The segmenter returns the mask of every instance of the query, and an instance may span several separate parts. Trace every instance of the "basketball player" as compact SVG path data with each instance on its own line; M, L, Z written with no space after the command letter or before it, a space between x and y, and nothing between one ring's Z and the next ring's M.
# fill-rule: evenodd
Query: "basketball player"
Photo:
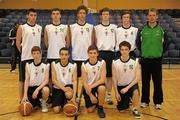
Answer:
M22 101L23 102L28 101L34 106L32 107L39 106L39 105L41 101L42 112L48 112L48 108L46 102L48 100L49 94L49 87L47 86L49 79L49 64L46 64L41 61L41 57L42 53L40 47L36 46L34 46L31 51L33 58L33 62L27 62L25 71L26 70L25 74L26 74L25 78L24 91L24 95Z
M24 24L19 26L19 27L17 31L16 40L16 45L18 49L21 54L20 71L19 79L20 81L19 87L20 95L20 99L22 99L24 93L24 89L25 73L25 66L27 62L32 61L32 59L33 59L31 54L31 50L33 46L40 46L41 40L41 35L42 27L36 24L37 13L35 9L28 9L27 12L26 16L27 18L27 22Z
M87 14L88 10L86 6L82 5L77 8L77 23L70 25L71 38L72 54L72 59L77 65L77 73L79 78L81 75L81 66L82 62L86 60L88 57L87 50L90 45L93 44L93 25L86 23L85 19Z
M122 26L117 28L116 35L116 55L118 59L120 57L119 46L120 43L125 40L126 41L130 43L131 45L130 56L136 57L136 55L134 51L135 51L136 47L136 41L138 30L138 28L131 26L131 15L130 11L123 11L123 13L121 15L122 22Z
M134 60L131 58L130 59L130 54L131 46L129 42L125 41L124 41L119 44L119 49L121 53L121 55L117 60L113 60L112 69L115 93L116 99L118 104L117 107L118 110L121 111L128 109L129 107L130 98L132 98L132 103L133 109L132 107L133 114L135 118L140 118L141 116L137 109L138 105L139 95L139 91L138 82L140 78L140 70L139 66L138 59Z
M52 93L52 104L53 110L55 113L59 113L61 108L69 101L75 102L76 95L77 81L77 68L76 63L73 63L69 62L69 53L67 48L63 47L64 48L61 48L59 52L60 58L60 60L52 62L52 80L53 84Z
M168 46L168 41L166 32L163 29L158 23L157 21L158 19L158 11L155 9L153 8L148 10L147 18L148 22L139 33L137 41L137 46L141 53L142 78L142 89L141 106L142 108L147 107L148 107L150 100L149 98L150 94L150 85L151 75L152 77L152 78L154 86L153 100L156 109L161 109L162 107L161 105L163 101L163 97L162 80L162 60L163 52L165 52L167 50Z
M112 98L111 95L112 83L112 79L109 77L112 77L112 70L111 65L112 67L112 61L115 57L115 51L114 53L115 43L115 32L117 28L117 26L113 24L111 24L109 18L110 20L110 9L108 8L104 8L100 11L101 19L101 24L100 24L96 26L95 25L96 40L96 44L100 52L99 53L100 57L105 60L107 65L106 68L107 72L106 76L107 78L108 76L106 85L107 89L107 93L106 100L108 104L113 104Z
M105 88L106 70L106 64L104 60L98 58L99 52L98 53L98 48L94 45L90 45L88 49L88 53L89 59L82 63L82 68L81 66L82 72L82 77L84 90L83 93L85 101L85 105L87 109L87 112L93 112L97 106L97 108L99 117L102 118L106 117L105 116L104 109L103 111L103 106L105 98L106 88Z

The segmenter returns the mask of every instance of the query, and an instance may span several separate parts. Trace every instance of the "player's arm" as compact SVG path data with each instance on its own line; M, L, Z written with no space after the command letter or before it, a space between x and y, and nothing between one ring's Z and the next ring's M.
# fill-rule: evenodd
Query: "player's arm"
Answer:
M47 49L48 47L48 34L45 26L44 33L44 43L46 47Z
M112 63L112 77L113 83L115 94L117 101L120 101L120 96L118 92L117 83L116 69L114 63Z
M71 43L71 34L70 27L69 25L67 29L66 42L66 47L69 48Z
M101 75L99 80L97 80L93 85L92 83L91 88L94 88L101 84L104 84L106 79L106 65L105 60L102 66L100 71Z
M73 80L73 98L75 101L77 89L77 65L75 65L72 78Z
M65 85L62 83L58 82L58 79L56 73L57 75L55 68L55 64L51 63L53 64L51 65L52 67L51 68L52 72L51 70L52 79L52 83L58 87L58 88L63 90L65 93L66 90ZM60 79L60 78L59 77L59 79Z
M36 89L40 90L41 89L48 84L49 80L49 69L50 65L49 62L46 66L45 72L45 76L43 81L39 87Z
M21 49L22 35L22 27L20 25L19 27L16 34L16 44L17 48L21 54Z
M30 64L26 63L25 72L26 70L25 74L25 78L24 89L24 93L23 98L21 102L24 102L28 100L28 94L27 96L28 92L29 85L30 77L29 69L29 65Z
M82 75L81 73L82 77L83 85L85 90L88 95L92 94L91 93L91 90L89 85L87 83L87 74L86 69L84 64L83 63L81 67L81 71Z
M97 41L96 38L95 28L93 26L92 35L92 40L91 38L92 42L91 40L93 46L93 43L95 46Z

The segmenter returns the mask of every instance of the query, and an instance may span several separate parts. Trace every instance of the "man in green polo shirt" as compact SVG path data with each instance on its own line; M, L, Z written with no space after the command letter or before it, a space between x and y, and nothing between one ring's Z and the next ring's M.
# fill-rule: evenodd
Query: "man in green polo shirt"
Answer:
M147 25L145 25L139 33L136 43L138 48L141 52L141 57L142 75L142 90L141 107L144 108L148 106L150 101L149 97L150 95L150 85L151 75L153 80L154 88L153 100L156 109L161 109L163 100L162 80L162 57L163 53L167 48L167 35L163 29L157 22L158 17L157 13L158 14L156 9L153 8L148 10L147 19L148 20Z

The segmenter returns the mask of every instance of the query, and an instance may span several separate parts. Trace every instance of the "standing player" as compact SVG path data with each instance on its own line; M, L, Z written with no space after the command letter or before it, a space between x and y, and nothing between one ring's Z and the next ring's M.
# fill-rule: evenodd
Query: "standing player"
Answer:
M36 24L37 13L35 9L28 9L27 12L26 16L27 18L27 22L24 24L19 26L18 30L17 31L16 41L16 45L18 49L21 54L20 71L20 76L19 74L20 80L20 85L19 83L20 93L20 98L21 100L24 93L24 89L25 73L25 66L27 62L32 61L32 59L33 59L31 54L31 50L33 46L40 46L41 41L41 37L42 27Z
M89 45L93 44L93 25L86 23L85 19L86 17L87 11L88 13L87 7L86 7L82 5L77 8L77 23L70 25L71 37L72 53L72 59L77 65L77 73L79 78L81 75L81 65L83 61L85 61L88 57L87 50Z
M106 72L106 64L104 60L98 58L98 53L99 55L98 49L95 45L91 45L90 47L89 45L88 51L87 49L88 53L89 59L84 62L83 63L81 68L82 70L83 88L84 89L83 93L87 110L87 112L93 112L97 105L98 113L98 114L100 118L104 118L105 117L105 113L104 112L103 107L105 96L106 90L105 86Z
M121 53L121 55L117 60L113 60L112 69L115 93L116 99L118 103L117 108L120 111L128 109L129 107L130 98L132 98L132 102L133 108L132 107L133 114L135 118L140 118L141 116L137 109L138 105L139 95L139 91L138 82L140 78L140 70L139 66L138 59L134 60L130 58L130 52L131 46L129 42L125 41L124 41L119 44L119 49Z
M47 85L49 80L49 64L46 64L41 61L41 57L42 53L40 47L36 46L34 46L31 51L33 58L33 62L26 63L26 70L25 74L26 74L25 78L24 91L24 95L22 101L23 102L28 101L34 106L32 107L39 106L39 105L41 101L42 112L48 112L48 108L46 102L48 100L49 94L49 89Z
M163 101L162 79L162 58L163 52L165 52L166 51L168 46L167 42L168 42L166 33L162 28L157 22L158 16L158 12L157 10L152 8L153 9L149 9L148 12L147 18L148 22L139 33L137 41L137 46L140 51L141 51L141 55L142 77L142 90L141 107L143 107L143 108L148 106L150 101L149 97L150 95L150 85L151 75L153 80L154 88L153 100L156 109L161 109L161 105Z
M48 63L52 63L51 62L59 59L59 50L63 47L69 47L69 42L66 41L67 29L68 28L67 25L65 25L61 24L60 17L61 19L61 14L59 9L57 8L53 8L55 9L52 9L51 13L52 23L48 25L45 26L44 37L45 46L47 47L47 59Z
M64 48L61 48L59 52L60 58L60 60L52 62L52 80L53 84L52 93L52 106L55 113L59 113L61 108L69 101L75 102L76 95L77 81L77 67L75 63L73 63L69 62L69 53L67 48L63 47Z
M120 57L119 46L120 43L125 40L126 41L130 43L131 45L130 56L136 57L136 55L134 51L136 48L136 41L138 30L138 28L131 26L131 15L130 11L123 11L122 15L121 16L122 22L122 26L118 28L117 27L116 36L116 49L115 49L117 53L116 52L116 57L118 58Z
M115 57L114 48L115 50L115 32L117 28L117 26L113 24L110 24L110 9L108 8L104 8L100 11L101 19L102 19L101 24L100 24L96 26L95 25L96 41L97 39L96 43L98 48L100 52L99 52L100 57L106 61L107 67L106 65L107 75L105 76L109 77L112 77L112 69L111 67L112 61ZM111 95L112 83L112 79L108 78L107 81L106 85L107 87L107 93L106 100L108 104L113 104L113 103Z

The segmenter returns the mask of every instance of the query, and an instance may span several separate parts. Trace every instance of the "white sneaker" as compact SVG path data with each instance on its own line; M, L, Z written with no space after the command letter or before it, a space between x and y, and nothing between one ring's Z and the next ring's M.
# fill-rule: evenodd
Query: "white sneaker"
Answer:
M157 104L156 103L155 108L161 110L162 108L161 104Z
M42 112L48 112L48 107L46 101L42 99L40 99L42 110Z
M150 105L144 102L142 102L140 106L141 108L145 108L149 106Z
M113 103L112 99L111 94L107 94L106 98L106 102L110 105L114 104Z

